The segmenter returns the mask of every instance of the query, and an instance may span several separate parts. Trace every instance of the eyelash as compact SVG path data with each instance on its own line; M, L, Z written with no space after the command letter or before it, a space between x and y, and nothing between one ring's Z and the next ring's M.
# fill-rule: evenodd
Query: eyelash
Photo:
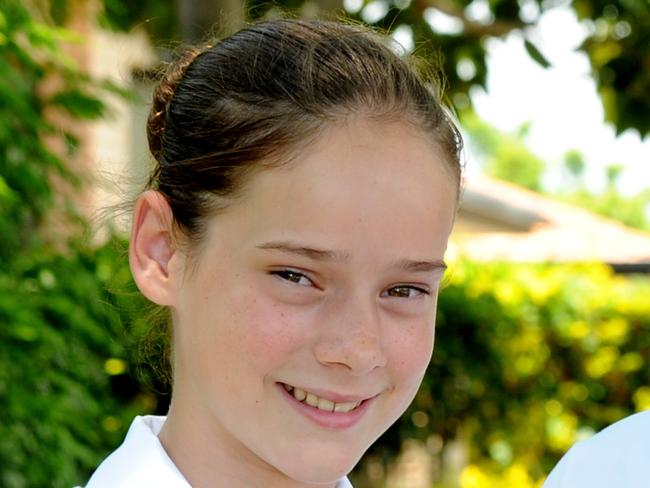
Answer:
M404 289L410 291L414 291L417 293L416 296L425 295L430 295L430 291L426 289L419 287L411 285L398 285L390 288L384 292L382 292L382 296L387 296L395 298L415 298L414 296L394 295L389 295L390 290L395 290Z
M307 285L315 286L314 282L307 276L303 273L290 269L284 269L280 270L272 271L269 273L293 284L304 286L309 286ZM425 295L430 295L430 291L424 288L411 285L397 285L390 288L380 295L383 296L398 298L414 298L413 296L395 295L388 295L393 290L398 290L402 289L416 292L416 296ZM300 283L303 279L307 280L310 283Z
M278 277L288 282L298 285L305 286L310 285L314 286L313 281L303 273L290 269L284 269L280 270L271 271L270 274ZM299 283L303 278L310 283ZM292 279L292 277L298 279Z

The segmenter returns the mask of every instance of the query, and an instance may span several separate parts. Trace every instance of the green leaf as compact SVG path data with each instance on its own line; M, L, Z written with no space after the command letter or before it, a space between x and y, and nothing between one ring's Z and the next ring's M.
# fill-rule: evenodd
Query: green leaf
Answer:
M84 93L76 89L62 91L56 94L51 98L50 103L61 106L73 116L80 119L95 119L101 116L104 110L104 105L100 100L93 96Z
M530 41L527 38L524 42L524 46L526 50L530 57L540 65L545 68L550 68L551 64L547 59L535 45Z
M5 179L1 174L0 176L0 201L2 201L14 203L18 201L18 198L15 192L10 188Z

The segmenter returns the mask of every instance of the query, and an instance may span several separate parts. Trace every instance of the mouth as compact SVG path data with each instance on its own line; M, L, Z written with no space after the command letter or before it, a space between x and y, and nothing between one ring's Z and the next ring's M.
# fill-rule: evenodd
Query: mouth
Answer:
M322 411L338 413L346 413L351 412L359 408L366 400L343 402L336 402L330 399L320 397L313 393L294 386L283 383L280 383L285 390L296 400L301 403Z

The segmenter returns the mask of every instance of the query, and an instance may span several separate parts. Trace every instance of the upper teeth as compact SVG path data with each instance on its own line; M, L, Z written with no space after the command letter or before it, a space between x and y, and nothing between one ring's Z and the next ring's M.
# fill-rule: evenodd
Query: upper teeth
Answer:
M354 409L360 405L361 401L355 402L348 402L336 403L320 397L299 388L284 384L285 389L294 396L295 399L316 408L331 412L348 412Z

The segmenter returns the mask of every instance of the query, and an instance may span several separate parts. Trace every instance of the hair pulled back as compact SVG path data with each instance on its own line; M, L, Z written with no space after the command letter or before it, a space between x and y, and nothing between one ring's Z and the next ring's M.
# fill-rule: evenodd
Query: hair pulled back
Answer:
M415 69L394 53L380 36L360 27L322 21L305 21L284 19L255 24L211 46L189 49L170 67L156 89L148 122L148 137L150 149L157 163L148 185L163 194L170 204L176 223L191 241L201 239L204 218L218 210L242 187L248 174L264 165L284 163L327 125L358 113L381 120L405 120L434 137L458 183L460 179L459 153L462 145L460 135L440 104L438 95L420 78Z

